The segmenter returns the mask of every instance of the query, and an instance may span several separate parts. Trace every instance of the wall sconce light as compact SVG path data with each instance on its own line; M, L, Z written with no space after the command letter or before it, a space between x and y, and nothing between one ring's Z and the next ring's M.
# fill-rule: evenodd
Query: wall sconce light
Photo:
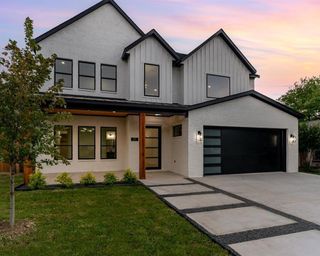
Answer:
M201 132L202 131L198 131L196 137L196 141L198 142L202 142L203 138L203 136Z
M289 143L292 144L296 143L297 139L295 135L294 134L290 134L289 139Z

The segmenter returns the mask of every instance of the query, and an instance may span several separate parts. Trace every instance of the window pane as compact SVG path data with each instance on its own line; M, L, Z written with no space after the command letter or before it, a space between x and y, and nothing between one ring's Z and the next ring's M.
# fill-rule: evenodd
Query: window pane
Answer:
M95 157L95 128L93 127L79 127L79 159L94 159Z
M117 143L117 132L116 128L108 128L102 127L101 130L101 158L104 159L116 159L116 155L117 151L116 149Z
M212 97L216 98L228 96L230 92L229 93L230 85L230 79L229 77L225 77L212 75L208 75L207 82L207 91L208 97Z
M146 137L153 137L158 138L159 134L159 129L157 128L147 128L145 134Z
M61 73L72 74L72 61L70 60L56 59L55 72Z
M147 158L145 159L146 165L146 167L151 168L155 168L159 167L159 159L157 158Z
M70 88L72 88L72 75L68 75L56 73L55 76L57 77L55 78L57 83L59 80L63 80L63 87Z
M221 162L221 157L205 157L204 160L204 164L220 164Z
M116 90L116 80L102 79L101 84L101 90L104 91L108 91L115 92Z
M213 146L217 146L221 145L221 139L210 138L206 138L204 141L204 145Z
M146 152L145 154L147 158L150 157L158 157L159 155L159 148L146 148Z
M150 96L159 96L159 66L154 65L150 65L146 64L145 67L145 95Z
M183 136L182 135L182 125L175 125L177 126L173 126L173 137Z
M79 77L79 88L83 89L87 89L94 90L95 88L95 78L87 77Z
M221 173L221 167L219 166L216 166L212 167L204 167L204 172L207 174L216 174Z
M116 68L117 67L113 66L102 65L101 68L101 77L104 78L109 78L116 79Z
M204 136L221 136L221 130L219 129L205 129L204 132Z
M204 148L204 153L205 155L214 154L220 155L221 153L221 148Z
M93 63L89 63L79 62L79 75L90 76L94 77L95 75L95 64Z
M56 126L55 129L55 144L60 154L60 155L69 160L73 159L72 158L72 128L71 126L67 126L61 127Z

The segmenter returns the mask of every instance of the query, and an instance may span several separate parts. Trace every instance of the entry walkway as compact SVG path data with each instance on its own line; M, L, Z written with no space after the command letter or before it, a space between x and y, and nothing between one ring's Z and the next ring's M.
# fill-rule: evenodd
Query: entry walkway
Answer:
M263 188L261 181L270 182L270 176L274 179L278 177L283 182L292 182L292 175L300 175L298 174L286 174L282 173L242 175L214 176L195 179L187 179L181 176L171 173L164 173L163 172L150 174L146 180L142 182L162 200L201 231L205 233L213 240L221 244L235 255L252 256L296 256L300 255L309 256L316 256L320 255L320 226L316 223L278 209L272 207L265 201L261 200L262 203L250 199L250 195L238 190L240 186L236 186L239 193L233 193L228 182L228 178L235 183L237 180L246 184L248 191L253 194L258 193L255 189ZM243 181L250 180L254 183L253 175L260 183L260 185L252 184ZM273 201L277 201L276 196Z

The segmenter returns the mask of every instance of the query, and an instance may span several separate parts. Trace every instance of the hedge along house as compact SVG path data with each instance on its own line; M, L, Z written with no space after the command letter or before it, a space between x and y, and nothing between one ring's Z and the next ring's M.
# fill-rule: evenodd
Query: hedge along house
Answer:
M259 77L255 69L223 30L219 30L201 45L188 54L177 53L154 29L145 34L124 12L113 0L104 0L35 39L42 47L43 54L48 55L55 53L58 57L51 77L56 80L64 79L64 89L62 97L66 100L68 111L74 115L71 121L59 124L64 126L56 145L64 156L70 160L71 165L67 166L61 165L43 168L45 173L98 171L120 171L130 168L139 172L140 179L146 178L146 171L165 170L192 177L215 174L280 171L294 172L298 171L298 144L294 142L298 132L298 120L300 114L254 90L254 80ZM48 88L49 82L44 88Z

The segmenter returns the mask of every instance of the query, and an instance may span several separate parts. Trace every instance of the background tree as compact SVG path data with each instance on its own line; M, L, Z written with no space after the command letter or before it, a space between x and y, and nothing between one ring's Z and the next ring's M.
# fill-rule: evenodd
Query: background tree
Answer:
M279 98L279 100L288 106L305 115L305 120L313 120L319 118L320 112L320 76L318 77L314 77L301 79L300 82L296 82L293 88L288 91L288 92Z
M10 225L13 226L15 221L14 175L17 164L21 165L24 161L29 160L39 167L44 163L51 165L57 164L60 159L67 165L67 160L61 157L54 145L54 140L53 123L64 119L67 115L60 113L53 113L54 108L65 108L65 101L57 95L62 91L62 81L53 85L45 92L40 92L45 82L50 80L50 75L52 71L55 60L55 55L48 58L44 57L40 52L41 48L33 38L33 23L31 19L27 18L24 25L25 31L25 48L19 48L16 41L10 40L0 57L0 160L10 164ZM36 162L40 155L42 160Z
M314 151L320 148L320 125L315 122L313 124L309 121L319 119L320 115L320 76L318 77L314 77L301 79L299 83L295 83L293 88L291 89L285 94L278 99L288 106L303 114L304 114L304 119L300 120L299 129L299 144L300 166L306 168L310 168L313 159Z

